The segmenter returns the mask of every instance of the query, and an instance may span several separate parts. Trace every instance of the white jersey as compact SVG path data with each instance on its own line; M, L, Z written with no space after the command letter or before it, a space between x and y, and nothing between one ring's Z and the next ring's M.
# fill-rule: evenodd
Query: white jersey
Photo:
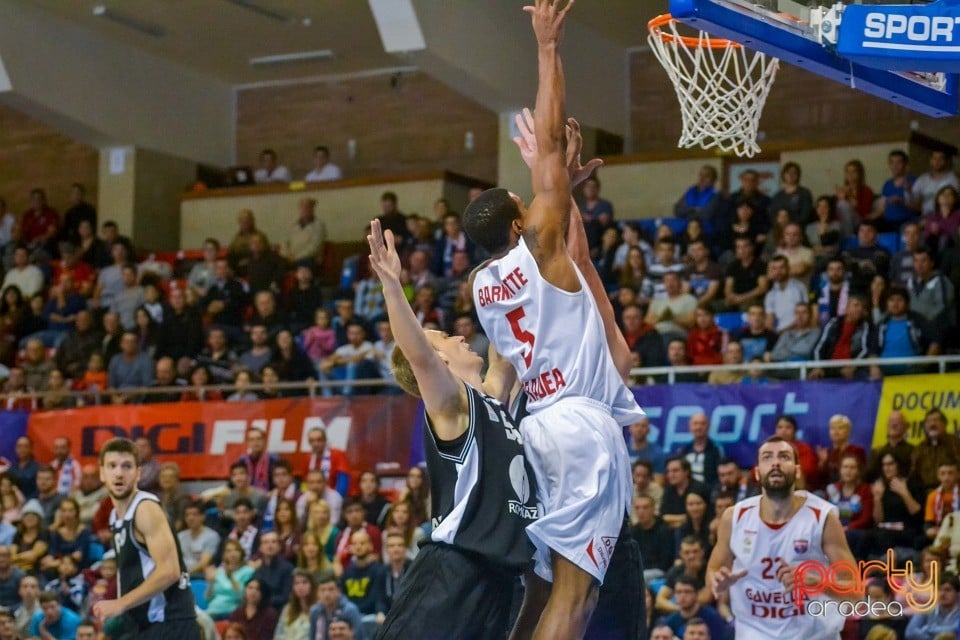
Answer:
M535 259L522 238L517 246L504 256L490 262L475 275L473 292L479 319L487 336L500 354L515 366L528 399L527 407L532 415L566 397L586 397L610 407L617 422L623 426L636 422L643 414L632 393L623 383L610 354L601 317L583 276L574 264L581 288L579 292L566 292L549 283L541 276Z
M810 610L795 605L792 593L786 591L777 579L776 572L781 564L795 565L808 560L820 561L826 568L830 563L822 550L822 536L828 513L837 509L834 505L806 491L796 491L796 495L806 497L805 503L789 521L778 527L771 526L762 521L759 514L761 495L739 501L734 507L730 546L735 558L732 569L734 573L746 570L747 574L730 586L730 602L735 621L736 640L765 640L772 638L787 640L837 640L844 621L834 606L824 609L818 606Z

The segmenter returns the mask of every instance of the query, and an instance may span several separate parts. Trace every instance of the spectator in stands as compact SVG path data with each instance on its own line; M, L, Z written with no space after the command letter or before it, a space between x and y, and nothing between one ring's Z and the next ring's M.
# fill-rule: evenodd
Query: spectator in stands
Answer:
M48 524L52 524L56 509L52 509L49 518L49 523L45 522L44 508L37 499L27 502L21 510L21 521L11 547L12 561L20 569L33 576L38 575L41 561L46 555L49 547L49 536L47 530ZM54 491L50 504L54 504L58 507L63 498ZM53 485L51 472L51 485ZM42 491L40 501L43 496Z
M50 372L54 369L54 363L47 359L46 352L42 342L37 339L29 339L26 344L25 357L21 367L24 374L27 387L33 391L42 392L47 390Z
M219 567L208 566L205 570L205 575L207 583L207 596L208 602L206 610L209 615L216 620L223 620L239 606L243 589L254 573L254 568L244 563L247 554L241 542L235 539L226 539L224 543L222 555L223 559Z
M201 298L205 295L215 279L215 264L220 251L220 244L215 238L208 238L204 240L202 252L202 260L193 265L188 275L187 281L187 285L192 291L196 298Z
M814 219L805 226L805 235L814 255L814 269L818 272L823 270L827 260L832 258L838 254L841 241L841 225L837 222L836 201L834 197L824 195L817 198L814 214Z
M851 293L868 294L872 279L877 275L885 275L889 273L890 265L890 254L885 248L877 244L878 235L876 223L870 220L865 220L860 225L857 232L858 245L847 249L843 254L847 266L851 272L850 287Z
M17 343L19 338L23 337L21 331L24 316L28 309L28 304L18 287L16 285L4 287L0 296L0 363L12 366L17 349Z
M251 348L239 356L236 366L253 373L259 373L262 368L272 360L273 356L273 352L269 344L269 338L266 326L259 324L253 326L250 331Z
M350 544L352 557L349 564L345 568L341 578L349 600L355 604L360 612L365 628L374 630L384 621L387 608L386 595L383 590L384 582L384 567L378 560L379 554L374 553L371 537L366 531L358 530L351 535Z
M99 478L99 470L97 466L88 464L82 467L79 487L70 494L71 498L75 500L80 509L79 519L83 525L89 528L101 504L108 494L106 488Z
M135 267L131 265L124 265L121 269L121 280L123 288L118 291L108 307L110 311L118 314L121 326L126 330L133 330L136 326L135 314L137 309L145 303L144 290L137 282L137 272Z
M67 496L74 490L79 487L81 475L81 465L72 455L72 443L69 438L60 436L54 439L52 449L54 457L50 464L51 468L56 472L56 492L62 496Z
M291 331L298 335L313 324L316 310L320 309L324 303L320 288L315 282L312 268L305 265L299 265L295 271L295 283L292 289L288 292L284 307L287 314L287 320Z
M881 463L881 477L871 486L874 502L874 519L876 527L868 531L863 540L861 548L851 548L856 558L862 558L874 554L883 554L888 549L900 546L913 547L917 540L922 539L922 504L925 494L921 485L912 480L907 480L906 476L893 455L889 453L883 456Z
M851 295L848 300L845 314L832 319L824 326L819 340L813 352L814 359L819 361L861 359L866 358L875 351L875 333L867 319L865 298L858 295ZM851 380L857 373L857 367L845 366L840 369L840 376ZM810 377L815 379L824 377L824 369L811 370Z
M368 378L373 378L377 376L377 366L372 344L367 340L366 331L363 325L355 322L346 326L347 343L337 348L333 355L321 363L319 374L322 380L344 380L349 381ZM345 385L342 389L342 395L351 395L362 392L352 385ZM333 387L324 387L324 395L333 395Z
M866 530L872 527L874 510L873 497L870 487L862 478L863 465L861 460L856 454L844 453L840 459L838 480L828 485L826 489L826 498L837 507L840 520L848 539L862 537ZM858 546L860 542L855 542L852 546Z
M708 384L735 384L740 382L744 378L745 374L743 370L738 369L734 370L717 370L711 371L707 378ZM744 348L741 343L735 340L729 340L723 349L723 359L722 364L727 365L738 365L744 363Z
M329 445L326 431L318 426L310 429L307 435L311 453L307 469L309 471L320 470L327 481L330 488L337 488L339 483L348 481L350 474L350 468L345 454L343 450L332 448ZM341 492L346 495L346 488Z
M185 291L178 288L170 291L168 302L165 306L162 321L159 327L156 345L156 356L172 358L177 364L178 371L187 371L191 359L199 354L202 347L203 339L201 319L195 308L186 304Z
M662 473L654 475L652 463L648 460L644 459L640 459L632 464L633 493L634 497L645 496L653 500L655 513L660 514L662 506L664 491L663 485L664 477Z
M369 329L366 324L366 319L355 311L355 302L349 298L342 298L336 301L335 308L336 314L332 321L332 326L335 332L337 348L348 343L347 332L348 327L353 324L359 324L363 327L365 331Z
M879 476L881 458L887 453L891 453L897 460L901 469L910 469L914 446L906 441L905 436L908 427L908 423L900 410L893 410L889 415L887 421L887 441L883 446L873 449L870 454L869 463L865 475L866 480L872 482Z
M946 433L947 419L943 412L939 409L929 409L926 414L924 422L925 438L913 449L910 475L919 481L924 488L928 490L935 488L940 481L937 475L937 470L942 463L952 463L960 465L960 442L957 435Z
M898 231L903 224L915 220L917 216L917 207L913 206L914 202L912 191L915 179L909 172L909 156L903 151L898 149L890 152L888 156L888 166L890 170L891 176L884 184L881 191L882 199L878 200L875 214L878 224L883 231Z
M631 535L639 544L641 556L644 562L644 576L648 581L662 577L673 566L676 554L674 533L656 513L655 501L648 496L640 495L634 498L633 502L634 512L636 517L635 524L631 526Z
M42 271L36 266L29 263L29 250L24 246L17 246L14 251L13 268L7 272L4 278L2 288L6 289L12 286L17 287L25 298L30 298L42 291L44 279Z
M68 207L64 214L63 224L61 239L75 244L79 239L78 228L81 222L88 222L92 228L96 228L97 222L97 213L96 208L85 200L86 192L84 186L80 183L76 182L71 185L68 200Z
M335 545L340 533L339 527L335 527L331 504L324 499L319 499L309 503L305 520L305 530L302 538L301 551L299 557L298 566L314 570L333 570L332 560L335 554ZM338 521L342 510L338 507L336 521ZM310 549L311 538L317 549ZM319 472L310 472L309 476L320 475ZM339 495L327 487L327 491ZM320 482L324 483L321 476Z
M336 577L332 575L325 575L318 580L317 597L318 602L310 609L310 627L309 638L313 639L324 637L320 631L325 629L332 640L331 627L338 626L337 633L342 633L342 627L346 626L350 631L362 629L361 615L357 607L342 594ZM351 636L347 635L340 638L348 638ZM361 639L366 636L356 636Z
M257 184L267 184L274 183L285 184L290 182L292 178L288 169L284 166L278 164L277 154L274 150L269 148L261 151L259 158L259 166L254 173L254 179Z
M37 474L37 505L42 511L42 524L44 529L52 525L57 511L64 497L69 494L69 489L65 486L62 490L58 483L58 473L52 466L44 464L39 467ZM31 506L28 502L21 511L21 516L25 524L25 517ZM36 556L37 563L47 550L44 545L43 551ZM48 538L44 537L45 545ZM46 530L43 535L46 536Z
M924 216L922 220L923 230L923 237L926 244L933 252L940 253L948 246L960 225L960 195L956 187L949 185L941 188L936 195L936 205L932 211Z
M688 274L688 279L690 287L690 293L696 297L699 305L713 305L719 298L723 274L719 266L711 260L709 248L703 239L693 240L689 245L688 252L690 263Z
M795 311L797 306L806 303L808 299L807 289L801 281L792 276L788 267L788 259L782 255L777 255L768 262L767 276L771 286L764 299L765 325L768 331L781 334L796 327ZM764 357L768 359L769 349L765 349ZM799 228L792 224L791 227L799 233ZM752 359L756 354L749 355L748 359ZM747 316L753 311L753 306Z
M14 617L17 630L24 638L29 637L29 628L32 621L33 617L37 612L41 611L38 598L40 591L38 580L35 576L28 574L21 579L19 586L18 593L20 600L20 604L14 611Z
M260 536L259 553L259 564L251 581L259 581L269 595L267 599L267 604L275 609L283 607L289 597L292 586L293 567L283 555L278 534L274 531L266 531Z
M52 288L50 298L46 303L43 310L43 316L47 323L47 329L34 335L45 347L57 348L74 327L77 314L87 308L87 301L75 290L73 278L69 275L64 275L61 279L60 285Z
M41 406L45 410L74 408L76 405L76 399L70 393L70 389L67 384L63 373L56 369L52 369L48 377L47 389L40 400Z
M840 218L844 236L849 236L857 229L857 225L869 219L873 213L874 194L866 182L864 165L860 160L856 159L847 162L844 167L844 184L836 188L837 207Z
M762 244L765 238L765 234L769 231L769 222L765 213L770 210L770 198L759 190L760 178L758 172L752 169L748 169L739 174L740 189L730 194L727 203L726 217L724 221L717 221L716 228L723 229L730 225L736 218L736 209L744 202L749 203L759 226L757 231L764 239L757 239L758 244Z
M61 502L55 521L56 526L50 530L50 544L47 555L40 561L41 570L48 574L55 574L59 568L61 559L70 555L80 568L85 568L89 565L88 556L90 544L92 540L91 534L79 518L79 506L74 499L67 497Z
M289 600L282 609L274 638L281 640L295 640L309 638L309 612L316 602L317 598L316 591L317 579L311 572L301 569L296 569L293 574L292 588Z
M765 267L761 261L755 258L755 243L747 238L738 238L735 245L736 249L736 259L728 267L726 273L724 291L727 308L733 310L745 310L752 304L760 302L768 287L768 283L765 275Z
M37 497L37 474L40 466L34 457L33 450L33 442L27 436L20 436L15 443L15 457L13 462L6 472L15 482L26 499L32 499Z
M715 502L718 497L725 496L731 498L734 503L760 493L759 487L752 483L748 479L741 471L736 461L730 458L721 458L717 464L717 482L711 493L711 502ZM722 513L717 509L717 515Z
M73 640L76 636L81 620L78 614L70 609L62 607L57 594L45 590L39 597L41 610L34 615L30 625L29 633L31 637L60 640Z
M154 381L151 386L157 388L180 387L185 386L185 382L177 377L177 370L174 361L168 357L163 357L157 360L154 370ZM152 393L146 395L145 400L150 403L175 403L181 401L182 391L166 391L168 392Z
M278 455L266 451L266 435L261 429L252 428L247 431L246 437L247 451L239 458L237 463L244 465L248 473L251 487L265 492L272 489L272 481L273 471L279 461ZM262 508L257 504L257 513L263 513Z
M775 345L768 355L767 361L778 362L796 362L810 360L815 346L820 336L820 330L812 321L812 315L808 304L802 302L795 305L793 327L780 334Z
M710 165L704 165L699 169L697 182L687 190L674 206L674 213L676 217L690 220L697 219L708 223L712 222L722 196L716 188L717 174L716 168Z
M960 579L954 573L945 573L941 576L940 584L936 606L929 612L919 613L913 616L908 623L905 633L906 640L925 640L929 638L939 639L945 631L948 636L956 632L960 618L960 607L958 601L958 591L960 591Z
M254 293L265 291L279 292L286 270L286 266L283 260L269 245L265 245L260 235L255 234L250 237L249 244L249 253L246 268L246 273L249 290Z
M303 381L316 379L316 371L312 362L295 342L293 336L289 330L283 329L277 336L272 365L281 380L286 382L295 381Z
M74 241L80 260L95 269L100 269L110 265L112 261L110 247L96 235L96 225L85 220L81 220L77 227L77 236Z
M137 255L132 241L127 237L120 234L117 223L111 220L106 220L101 227L101 237L106 246L111 247L115 244L122 244L126 250L126 255L132 260Z
M949 461L943 461L938 467L937 473L940 484L934 489L928 492L925 502L924 515L924 528L928 540L933 541L937 536L944 520L948 514L960 511L960 488L957 475L958 469L957 463Z
M370 537L372 545L372 550L375 556L379 557L382 552L382 539L380 529L365 520L365 509L359 498L351 498L344 503L343 513L345 526L335 544L335 555L334 566L338 575L342 575L344 568L348 567L353 555L351 544L353 534L359 531L365 531Z
M828 263L826 269L826 283L822 286L818 300L818 323L822 328L831 320L845 315L848 301L850 297L850 284L846 277L845 262L840 258L833 258Z
M675 272L664 273L663 283L665 297L652 300L646 318L646 322L654 326L665 340L675 336L686 338L688 332L694 322L694 312L697 306L697 300L693 295L683 292L681 279L679 274Z
M245 338L242 329L244 311L246 307L247 297L247 292L243 284L233 277L230 268L226 259L218 259L215 264L215 275L216 279L200 302L201 309L212 316L212 321L229 339L239 342Z
M3 387L3 408L8 410L21 409L36 409L37 405L36 400L26 396L32 391L27 387L23 369L18 367L14 367L9 369L8 377Z
M923 318L909 310L908 292L900 287L893 287L887 295L886 306L886 314L876 328L876 357L885 358L912 357L927 355L933 356L940 353L939 338L931 335ZM909 368L905 366L889 366L883 368L883 375L901 375L907 373ZM872 377L877 378L881 377L881 367L872 366L871 371Z
M688 626L705 625L710 633L705 638L714 638L721 639L725 637L727 629L725 621L712 606L700 604L698 597L698 591L702 586L695 576L681 575L675 580L673 590L677 609L663 620L678 636L685 637L685 632Z
M950 186L960 190L960 182L951 167L952 154L942 149L931 151L929 162L929 171L919 176L914 182L911 191L913 208L919 208L922 215L928 215L936 210L937 196L943 187Z
M664 614L669 614L678 610L677 606L672 600L677 579L683 575L691 576L697 579L698 590L697 599L702 604L708 604L714 601L709 585L705 585L706 571L706 563L705 550L700 540L691 536L681 540L679 547L679 563L675 563L668 571L666 575L666 582L656 594L656 610Z
M695 325L690 331L687 338L688 353L693 365L701 366L721 364L722 360L721 350L724 339L723 334L714 321L714 315L710 307L700 304L695 311Z
M831 417L829 423L829 435L832 445L829 449L824 447L816 447L819 466L819 476L827 482L838 482L840 478L840 468L842 458L848 455L856 457L862 469L866 466L866 453L862 447L850 443L849 439L853 424L847 416L838 414Z
M669 273L675 274L682 279L686 271L686 265L678 260L676 245L671 236L659 240L656 245L653 259L647 268L647 273L653 286L653 298L661 298L665 296L665 286L664 282L665 276ZM641 292L643 279L635 283L633 288Z
M385 312L385 301L382 289L382 285L376 275L371 273L369 277L362 279L355 283L355 288L354 307L357 311L359 315L365 318L372 319L382 316Z
M747 325L732 332L730 339L741 344L743 355L743 361L752 361L756 358L765 359L774 346L777 340L777 334L768 328L767 316L764 307L759 304L752 304L747 311Z
M936 342L940 342L944 336L956 327L956 316L955 293L951 282L943 275L934 269L933 257L928 249L921 247L914 253L914 273L908 282L907 288L909 292L911 309L925 320Z
M251 331L254 326L261 325L267 329L268 340L275 340L280 331L288 329L286 314L277 308L276 298L273 292L269 290L261 290L255 294L254 299L253 312L244 330Z
M125 287L123 272L123 268L129 265L129 255L124 244L116 243L110 247L110 253L112 260L111 264L100 269L97 279L97 284L93 295L92 304L93 308L108 309L113 305L115 299L124 291Z
M45 191L39 187L30 191L30 207L22 216L20 222L22 229L22 240L28 247L43 248L49 252L50 247L55 249L55 242L58 235L61 222L59 213L48 205Z
M314 148L314 165L310 172L303 178L307 182L316 182L340 180L343 178L341 169L330 161L330 154L329 149L325 146L321 145Z
M435 244L433 254L432 273L439 278L446 278L450 276L454 253L459 251L466 252L470 262L472 263L475 247L463 231L461 225L459 216L455 213L449 211L442 220L442 234Z
M902 226L902 233L903 249L894 254L891 260L889 278L891 285L907 286L914 271L913 266L914 254L920 247L920 226L913 221Z
M776 250L775 255L787 257L789 269L789 276L805 282L813 272L815 260L814 252L809 248L802 245L802 234L800 225L793 223L789 223L784 227L782 243Z
M262 513L262 508L266 503L266 492L249 486L235 487L227 496L224 503L227 507L224 512L225 517L232 517L235 526L227 535L227 539L236 540L240 543L246 556L251 558L258 548L260 535L260 530L255 524L258 513ZM231 474L231 481L242 475L235 469L242 463L234 463ZM245 490L251 497L235 497ZM260 508L254 507L253 496L257 499ZM249 478L248 472L245 477Z
M216 385L232 383L236 367L237 357L228 347L226 335L222 329L216 327L209 330L207 338L207 346L197 357L197 364L206 368L210 375L211 383Z
M719 461L726 456L723 447L709 438L709 419L704 413L697 413L690 417L688 424L688 428L693 440L679 449L678 454L683 456L690 463L692 479L704 484L709 488L717 486L717 468ZM709 496L704 496L705 501Z
M396 194L390 191L386 191L381 196L380 203L381 213L377 218L380 222L381 226L384 231L388 229L393 231L394 236L397 240L397 245L400 246L408 240L411 236L406 226L406 217L398 208L398 200Z
M653 258L653 252L651 247L642 237L642 231L640 225L635 222L625 222L622 229L623 241L614 249L613 259L611 267L615 271L620 271L627 265L629 252L634 248L639 249L645 266L647 262L652 262ZM616 236L613 233L611 237Z
M664 341L660 334L655 327L644 320L641 310L637 305L630 305L623 309L621 316L622 329L633 360L632 367L650 367L665 366L664 356L665 352Z
M599 180L595 175L586 179L582 184L582 199L579 208L582 216L585 223L596 221L603 227L607 227L614 219L614 209L611 202L600 197L600 191L601 185Z
M229 246L227 255L230 266L234 271L245 273L250 251L250 239L254 236L260 236L263 247L270 247L270 242L266 235L256 227L256 222L253 210L243 209L238 213L237 222L238 229Z
M53 285L58 287L66 275L71 276L77 292L85 298L89 298L92 294L96 276L94 269L88 264L81 260L79 252L72 243L61 242L59 246L61 260L54 270Z
M211 566L220 546L220 536L214 531L205 525L203 509L201 503L193 502L186 506L184 513L186 528L180 531L177 535L186 568L192 577L200 577L205 574L207 567Z
M326 237L326 229L323 221L316 217L315 212L317 201L313 198L301 198L299 205L298 219L289 233L282 249L282 255L290 261L296 264L315 265L322 261Z
M21 579L26 575L22 570L12 565L12 554L9 546L0 546L0 607L8 610L12 610L20 604L20 597L18 593Z
M813 201L811 192L806 188L800 185L801 170L798 164L793 162L786 162L781 169L780 176L782 185L780 190L773 196L768 210L770 219L774 219L780 211L786 211L791 222L801 226L807 224L813 216Z
M646 306L654 296L655 286L651 278L649 278L643 254L638 247L631 247L627 255L627 261L620 270L620 274L618 284L621 290L630 290L637 294L637 302ZM660 297L663 296L662 274L657 281Z
M125 331L122 336L120 343L120 352L111 359L108 368L108 377L109 389L120 390L147 387L152 386L154 379L154 370L153 363L147 355L141 352L138 346L138 336L135 332ZM123 394L115 394L114 403L122 403L135 400Z
M709 498L709 488L703 483L693 478L691 464L685 456L678 454L668 459L666 463L666 480L661 507L661 514L665 522L672 528L678 528L683 524L686 518L686 496L692 492L697 493L705 498Z

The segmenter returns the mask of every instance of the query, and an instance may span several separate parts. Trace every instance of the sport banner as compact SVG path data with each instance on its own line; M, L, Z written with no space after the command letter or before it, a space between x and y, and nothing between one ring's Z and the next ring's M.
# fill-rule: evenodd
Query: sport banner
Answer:
M52 443L57 436L71 438L74 453L83 463L94 462L102 444L113 437L148 437L161 461L179 464L183 479L219 479L228 477L230 464L245 452L244 437L248 428L259 428L267 434L268 450L290 459L297 474L301 474L309 460L308 431L315 427L325 428L331 448L344 450L353 470L375 469L378 463L394 463L404 468L409 460L418 400L404 396L377 396L356 398L304 398L249 402L192 402L168 404L103 406L51 412L36 412L29 416L28 435L34 440L37 459L52 459Z
M947 433L960 433L960 374L930 374L926 375L901 376L885 378L877 416L873 442L874 448L883 445L887 437L887 421L891 412L896 411L902 412L908 423L907 440L912 444L918 444L924 437L923 427L925 415L930 409L939 408L947 417Z
M828 431L829 417L842 413L851 419L853 426L851 441L866 448L871 446L880 398L880 381L834 381L782 382L753 385L718 385L694 384L657 385L633 388L635 397L650 419L652 439L669 453L693 440L688 427L689 418L696 413L705 413L710 421L710 437L723 446L727 455L747 469L756 463L756 451L760 442L773 435L777 417L786 413L797 419L799 439L813 446L830 446Z

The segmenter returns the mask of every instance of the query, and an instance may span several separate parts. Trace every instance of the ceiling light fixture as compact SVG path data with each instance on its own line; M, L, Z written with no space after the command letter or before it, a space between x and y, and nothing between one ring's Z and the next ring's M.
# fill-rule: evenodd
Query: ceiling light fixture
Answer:
M280 22L287 23L291 23L296 21L295 17L280 12L265 6L252 0L227 0L229 3L257 14L264 17Z
M333 57L333 52L329 49L319 50L307 51L256 57L250 59L248 63L252 66L269 66L293 63L314 61L316 60L329 59Z
M108 20L125 27L156 38L164 37L166 34L166 30L158 25L144 21L101 4L102 5L95 5L92 9L92 14L96 17Z

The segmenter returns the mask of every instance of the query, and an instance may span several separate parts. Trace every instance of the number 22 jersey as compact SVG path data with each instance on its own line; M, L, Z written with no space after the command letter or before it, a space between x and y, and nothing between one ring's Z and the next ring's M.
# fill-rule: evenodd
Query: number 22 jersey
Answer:
M644 415L633 395L624 384L609 352L602 319L583 276L574 264L581 288L576 292L564 291L546 281L541 275L535 259L522 237L517 246L505 255L486 264L475 276L473 292L479 318L484 331L499 353L515 367L528 400L528 410L534 414L566 397L586 397L611 407L615 419L622 427L631 424Z

